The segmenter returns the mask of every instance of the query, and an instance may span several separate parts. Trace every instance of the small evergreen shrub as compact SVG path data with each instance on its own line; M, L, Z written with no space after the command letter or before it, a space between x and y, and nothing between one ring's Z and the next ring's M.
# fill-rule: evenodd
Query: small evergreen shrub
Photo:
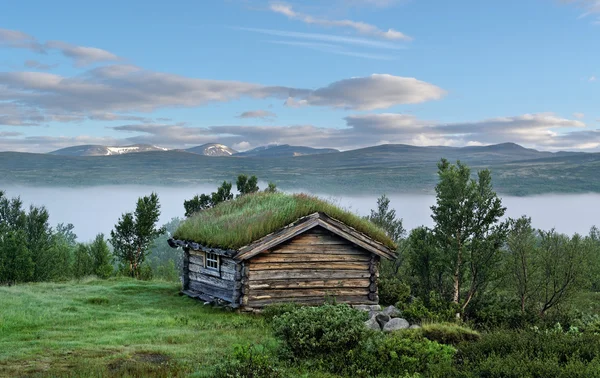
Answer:
M349 351L342 372L351 377L394 376L408 376L414 374L418 376L444 376L452 370L453 357L456 351L453 347L440 344L422 337L417 330L409 330L390 334L372 333L357 349Z
M347 305L333 305L327 304L316 307L302 307L275 317L273 321L274 334L283 341L284 348L291 352L295 358L303 358L317 356L323 356L347 351L356 347L364 338L367 332L364 322L366 318L366 314Z
M423 336L430 340L443 344L456 345L462 342L470 342L480 340L480 335L478 332L467 327L452 323L433 323L431 324L424 324L421 329Z
M410 287L396 278L392 277L393 278L383 278L379 280L378 285L379 300L382 305L395 305L398 303L403 303L407 301L410 296Z
M269 305L263 309L262 314L265 318L269 322L273 320L277 316L292 312L300 308L301 305L291 302L286 303L282 303Z
M274 359L262 345L254 345L244 346L236 345L232 358L217 366L214 376L216 378L276 378L283 377L282 374L275 365Z
M415 298L409 303L404 304L400 306L402 313L402 317L406 319L411 323L420 323L424 321L437 322L450 322L456 319L456 313L459 311L456 305L439 299L432 295L427 306L425 304L420 298Z

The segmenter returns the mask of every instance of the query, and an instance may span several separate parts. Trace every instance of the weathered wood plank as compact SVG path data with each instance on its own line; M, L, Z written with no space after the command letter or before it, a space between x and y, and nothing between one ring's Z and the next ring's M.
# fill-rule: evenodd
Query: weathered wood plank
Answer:
M234 285L234 281L226 280L219 278L202 274L201 273L189 272L189 279L195 281L226 289L232 289L233 291Z
M334 254L309 254L299 253L297 254L263 254L255 256L252 260L252 264L270 263L289 262L289 263L296 262L364 262L366 263L370 261L370 257L367 255L356 255Z
M346 287L361 288L367 288L370 284L370 280L365 278L366 279L346 279L314 280L269 280L251 281L248 287L252 290L279 289L311 288L342 288Z
M233 289L225 289L206 284L198 281L190 280L190 289L210 295L228 301L232 301L233 293Z
M366 270L319 270L297 269L291 269L293 270L279 271L275 270L253 271L249 274L248 279L251 282L263 280L276 280L299 279L351 279L370 278L371 274Z
M369 252L355 248L335 248L316 246L309 246L307 247L301 247L297 248L287 247L283 247L279 249L274 249L270 251L263 252L274 255L306 254L329 254L334 255L338 254L349 255L368 256Z
M314 305L322 304L327 302L334 298L316 297L299 297L297 298L279 298L256 300L247 300L244 305L253 308L261 308L271 304L284 303L288 303L292 302L301 304ZM338 303L361 304L377 304L377 302L369 300L366 295L364 296L339 296L335 297L335 302Z
M195 264L203 267L204 265L204 257L202 256L190 254L189 261L191 264Z
M196 264L189 264L189 272L192 272L220 278L224 280L231 281L235 281L235 273L225 272L219 272L212 269L205 268Z
M261 290L256 289L251 291L249 295L249 300L255 300L278 298L314 297L321 296L325 297L348 296L366 296L370 293L367 288L346 288L324 289L315 289L309 288L307 289L285 289L277 290L273 289Z
M369 268L368 263L358 262L314 262L298 263L294 262L290 263L283 262L279 263L266 263L256 264L253 262L250 266L250 271L263 270L277 270L300 269L336 270L363 270L367 272Z

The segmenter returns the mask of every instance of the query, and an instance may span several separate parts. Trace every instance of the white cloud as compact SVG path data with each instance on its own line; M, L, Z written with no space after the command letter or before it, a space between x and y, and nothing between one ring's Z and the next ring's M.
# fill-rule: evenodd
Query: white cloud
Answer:
M21 48L30 50L39 53L46 54L48 51L55 50L72 59L76 66L85 66L93 63L115 61L120 60L120 58L114 54L105 50L93 47L89 47L73 45L62 41L49 41L43 44L34 37L21 31L4 29L0 29L0 47L13 48Z
M597 15L600 15L600 0L561 0L561 2L569 4L573 4L582 9L583 13L581 14L579 18L587 18L585 17L596 15L595 24L600 24L600 16Z
M237 151L245 151L250 149L251 148L251 144L250 143L246 141L241 141L243 142L236 143L232 145L232 148Z
M397 40L410 41L412 38L394 29L382 30L371 24L349 20L331 20L317 17L297 12L293 9L291 5L280 3L273 3L270 7L271 11L287 16L289 18L301 21L305 23L329 27L336 27L349 28L363 35L390 40Z
M58 66L57 64L45 64L35 60L26 60L24 64L25 67L30 68L42 70L49 70L54 68Z
M597 80L596 76L591 75L593 76L589 77L588 81L591 82L595 82Z
M253 111L246 111L237 116L239 118L252 118L265 119L269 119L276 118L276 114L273 113L265 110L255 110Z
M585 114L583 113L575 112L577 113L573 113L573 117L578 119L582 119L585 118Z
M78 46L60 41L48 41L45 46L50 49L55 49L59 51L64 55L74 60L76 66L84 66L99 62L108 62L121 60L118 56L105 50L93 47Z

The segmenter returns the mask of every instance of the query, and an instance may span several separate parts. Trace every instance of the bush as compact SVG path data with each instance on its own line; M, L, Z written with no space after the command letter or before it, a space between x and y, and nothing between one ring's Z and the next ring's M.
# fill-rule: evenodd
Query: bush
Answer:
M409 303L404 304L400 306L403 318L407 319L411 323L419 323L424 321L439 322L450 322L456 319L456 314L458 310L456 305L439 299L432 294L427 307L420 298L415 298Z
M277 378L282 377L282 374L275 366L273 357L269 354L263 346L259 345L241 346L235 346L233 357L217 367L214 376L216 378Z
M462 342L470 342L480 340L480 335L478 332L466 327L457 324L449 323L433 323L423 325L421 330L424 337L430 340L443 344L456 345Z
M278 316L292 312L300 308L301 305L291 302L286 303L274 304L266 306L263 310L262 314L265 318L269 322L273 320L277 316Z
M364 322L366 317L366 313L354 309L347 305L331 305L327 304L319 307L302 307L295 310L275 317L273 321L273 326L275 333L284 343L284 348L291 352L295 358L301 358L339 353L355 348L363 339L367 332Z
M597 370L600 365L600 336L595 335L558 331L554 330L547 332L525 331L500 331L482 335L481 340L474 342L464 342L458 345L458 352L456 360L462 371L471 372L472 376L501 377L600 377L600 370Z
M409 330L390 334L374 333L355 350L349 351L343 373L352 376L360 376L369 377L382 375L387 376L399 376L419 373L428 376L444 376L452 370L453 357L456 351L453 347L445 345L423 338L418 331Z
M406 302L410 296L410 287L396 278L381 278L378 283L378 290L380 303L384 305L395 305Z

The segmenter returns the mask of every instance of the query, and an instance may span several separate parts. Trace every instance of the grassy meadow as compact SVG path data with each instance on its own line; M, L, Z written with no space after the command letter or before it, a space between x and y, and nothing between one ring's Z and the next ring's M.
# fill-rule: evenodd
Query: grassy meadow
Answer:
M261 317L237 314L205 306L200 302L178 294L180 285L157 281L147 282L121 278L108 280L91 280L79 282L27 284L9 287L0 286L0 377L20 377L71 376L75 377L106 376L211 376L212 367L232 351L235 344L259 343L267 344L275 342Z

